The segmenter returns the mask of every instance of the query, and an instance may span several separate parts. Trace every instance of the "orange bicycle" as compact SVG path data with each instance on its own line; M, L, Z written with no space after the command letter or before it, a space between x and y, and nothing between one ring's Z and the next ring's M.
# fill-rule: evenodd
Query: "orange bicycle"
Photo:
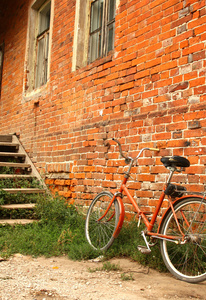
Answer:
M206 280L206 203L205 196L199 193L195 194L187 193L185 196L186 189L179 185L172 184L171 180L175 171L180 172L190 166L190 162L185 158L180 156L166 157L162 157L161 161L170 172L165 188L161 194L157 205L151 218L148 218L144 212L139 207L127 188L126 184L130 176L130 172L133 165L145 150L156 151L160 149L152 148L142 148L136 158L128 157L123 154L121 145L118 140L112 139L118 144L121 155L129 166L125 174L119 190L115 193L104 191L98 194L94 199L89 207L86 219L85 230L86 237L89 243L94 249L103 251L108 249L117 237L122 227L124 219L125 213L123 201L123 191L134 207L139 219L139 224L142 219L146 227L141 233L145 242L145 246L139 246L138 249L143 253L151 253L151 248L158 239L160 243L161 254L164 262L169 271L178 279L192 283L196 283ZM154 225L165 197L168 197L169 204L168 208L161 218L156 232L154 229Z

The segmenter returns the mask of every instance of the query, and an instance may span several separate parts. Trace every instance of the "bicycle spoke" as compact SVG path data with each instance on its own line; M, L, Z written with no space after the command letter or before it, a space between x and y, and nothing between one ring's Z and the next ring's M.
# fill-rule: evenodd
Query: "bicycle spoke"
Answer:
M89 209L86 221L85 229L86 231L86 236L89 243L96 249L107 249L112 243L114 239L113 234L116 228L118 222L119 216L119 207L117 201L116 201L111 204L111 199L114 197L110 193L104 192L98 195L93 201Z
M203 202L201 199L191 198L191 201L184 200L176 205L175 209L178 222L182 231L185 235L185 240L183 244L175 244L168 241L161 241L161 251L164 261L170 272L180 279L190 282L198 282L206 279L206 228L205 224L206 204L205 199ZM163 226L164 227L162 233L166 235L171 235L175 236L179 235L179 230L172 212L172 210L165 220Z

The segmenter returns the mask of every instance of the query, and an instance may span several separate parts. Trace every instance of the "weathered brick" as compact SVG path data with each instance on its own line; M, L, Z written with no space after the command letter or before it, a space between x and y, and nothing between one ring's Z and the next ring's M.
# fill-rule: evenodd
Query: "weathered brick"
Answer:
M174 92L178 90L183 90L187 88L188 88L189 84L187 81L171 86L169 89L169 92Z

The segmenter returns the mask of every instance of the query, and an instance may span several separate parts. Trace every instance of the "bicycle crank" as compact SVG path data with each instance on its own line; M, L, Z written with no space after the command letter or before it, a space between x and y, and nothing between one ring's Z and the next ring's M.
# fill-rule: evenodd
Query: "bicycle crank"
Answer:
M143 254L150 254L151 253L151 249L149 249L145 246L142 246L140 245L136 248Z
M139 245L137 248L141 253L145 254L149 254L151 251L150 247L145 235L144 231L142 231L141 234L145 242L146 246Z

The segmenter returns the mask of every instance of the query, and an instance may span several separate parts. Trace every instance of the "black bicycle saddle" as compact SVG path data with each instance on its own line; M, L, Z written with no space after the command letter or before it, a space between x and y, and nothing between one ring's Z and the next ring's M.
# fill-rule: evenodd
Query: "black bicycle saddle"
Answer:
M173 156L171 157L163 157L161 158L161 162L163 163L165 167L181 167L185 168L190 166L190 164L189 160L183 157L179 156Z

